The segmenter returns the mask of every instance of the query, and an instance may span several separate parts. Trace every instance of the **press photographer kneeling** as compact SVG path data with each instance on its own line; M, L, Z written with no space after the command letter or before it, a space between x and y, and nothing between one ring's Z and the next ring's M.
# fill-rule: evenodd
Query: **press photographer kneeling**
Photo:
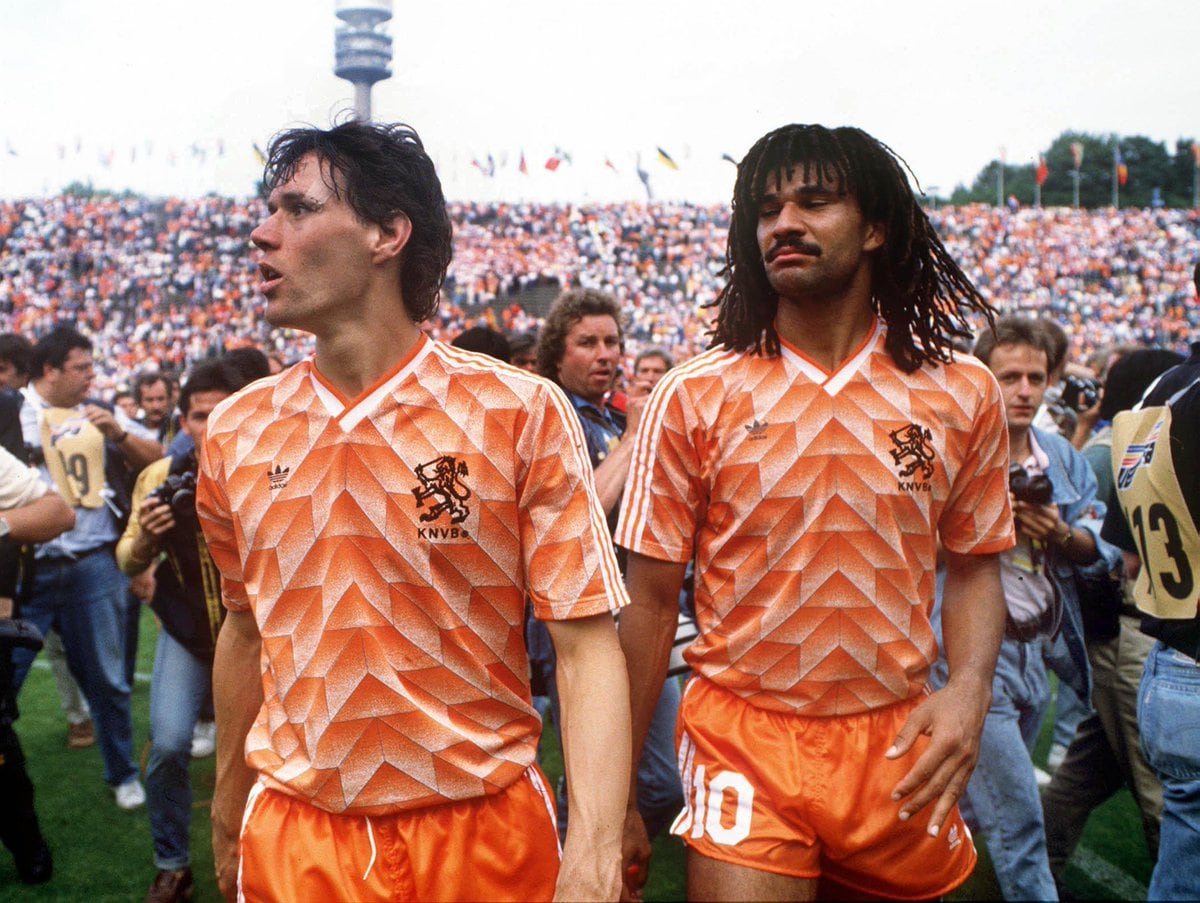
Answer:
M222 613L218 573L211 560L195 515L196 442L203 436L209 414L222 401L246 382L226 361L205 361L192 369L181 391L179 402L183 431L193 447L154 462L141 473L134 488L132 516L116 550L119 566L128 575L140 574L161 558L155 574L155 588L150 605L160 621L150 692L150 753L145 778L147 800L157 871L146 901L173 901L188 898L192 887L189 842L192 794L189 770L193 732L200 708L211 684L213 652Z

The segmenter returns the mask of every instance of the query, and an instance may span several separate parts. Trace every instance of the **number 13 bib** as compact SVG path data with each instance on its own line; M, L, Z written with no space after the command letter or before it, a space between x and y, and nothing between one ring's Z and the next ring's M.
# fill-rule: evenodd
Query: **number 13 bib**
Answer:
M1193 563L1200 563L1200 537L1176 476L1170 440L1171 404L1180 393L1163 405L1119 413L1113 423L1113 468L1118 500L1137 543L1143 561L1134 586L1134 598L1138 609L1160 619L1190 619L1196 617L1200 598Z

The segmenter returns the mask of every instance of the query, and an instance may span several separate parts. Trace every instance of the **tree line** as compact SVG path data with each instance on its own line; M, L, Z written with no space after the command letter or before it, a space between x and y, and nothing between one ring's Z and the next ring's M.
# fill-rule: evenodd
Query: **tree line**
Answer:
M1155 206L1185 208L1193 206L1197 162L1192 152L1193 138L1177 139L1173 152L1164 144L1143 136L1095 135L1067 130L1056 138L1044 153L1046 176L1041 191L1042 206L1071 206L1073 202L1073 143L1081 144L1083 153L1079 173L1079 205L1085 208L1111 207L1114 166L1114 149L1118 149L1127 171L1126 181L1119 189L1119 206L1140 208ZM960 184L948 200L955 205L977 202L996 204L998 198L998 170L1003 165L1005 201L1011 196L1024 205L1034 204L1038 161L1013 166L995 158L981 169L969 188Z

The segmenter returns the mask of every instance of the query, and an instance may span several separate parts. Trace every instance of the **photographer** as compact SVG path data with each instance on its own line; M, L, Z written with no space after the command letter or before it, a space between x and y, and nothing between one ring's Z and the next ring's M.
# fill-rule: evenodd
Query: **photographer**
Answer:
M992 686L992 701L982 734L978 764L960 803L968 823L986 836L1004 899L1058 899L1048 864L1042 813L1031 752L1050 699L1044 655L1059 642L1072 666L1066 674L1083 700L1091 695L1075 575L1110 571L1120 560L1117 550L1097 537L1105 507L1096 497L1096 480L1086 460L1063 437L1032 426L1047 387L1053 346L1042 325L1026 318L1004 317L978 339L974 353L996 376L1005 405L1010 457L1010 490L1017 531L1017 546L1001 555L1001 576L1008 616ZM944 658L935 670L935 679L945 680Z
M51 854L41 834L33 804L33 787L25 771L24 757L13 727L17 714L12 678L11 649L18 645L36 649L41 645L39 633L25 622L14 620L13 599L15 588L7 567L16 559L16 543L45 542L74 527L75 515L60 496L39 478L36 471L24 465L5 449L0 448L0 557L4 558L5 572L4 585L0 585L0 839L13 854L20 879L26 883L42 883L50 879L52 870Z
M193 731L202 703L210 688L213 653L221 612L219 580L195 517L195 451L165 457L151 464L139 476L133 492L133 513L116 550L119 566L129 576L138 575L162 556L151 606L161 622L151 680L150 717L151 748L146 774L147 799L157 872L146 899L155 903L189 898L193 886L188 839L192 800L189 769ZM227 363L218 360L201 363L192 370L179 397L183 431L194 440L202 439L209 412L246 382Z

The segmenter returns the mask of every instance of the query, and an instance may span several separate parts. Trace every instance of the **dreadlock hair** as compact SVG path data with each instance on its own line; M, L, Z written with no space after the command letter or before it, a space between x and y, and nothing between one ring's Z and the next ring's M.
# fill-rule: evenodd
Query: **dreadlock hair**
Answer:
M413 321L418 323L434 315L438 306L439 294L452 254L452 228L436 169L415 130L404 124L387 125L349 120L326 130L296 127L273 137L264 169L264 184L268 191L289 180L307 154L314 154L321 163L326 182L336 196L345 201L362 223L385 226L398 214L404 214L412 222L412 231L401 257L400 286L406 310Z
M739 165L734 192L725 266L720 274L729 280L712 305L719 307L711 345L776 355L781 347L774 325L779 297L769 283L757 237L758 211L769 180L791 179L798 170L856 199L866 221L882 224L886 240L872 258L871 288L873 308L888 326L886 346L897 366L910 373L925 363L953 361L953 341L973 337L967 317L968 312L982 313L991 325L996 314L947 252L914 195L905 174L908 165L886 145L858 128L791 124L772 131L757 141Z

